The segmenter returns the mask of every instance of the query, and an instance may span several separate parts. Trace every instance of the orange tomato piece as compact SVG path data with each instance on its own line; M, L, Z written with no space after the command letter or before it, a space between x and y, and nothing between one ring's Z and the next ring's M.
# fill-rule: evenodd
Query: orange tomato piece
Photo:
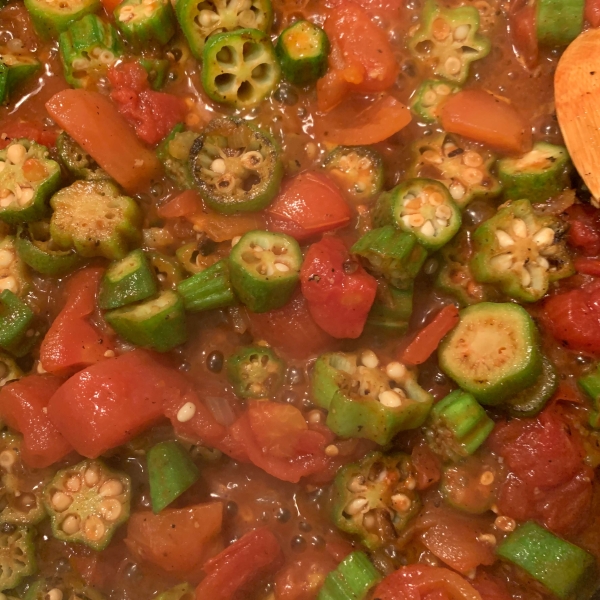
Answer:
M193 190L186 190L159 207L157 211L158 216L164 218L169 218L188 217L194 215L202 210L202 201L198 193Z
M188 219L193 225L196 231L203 232L212 240L216 242L221 242L230 240L237 236L243 235L249 231L257 229L264 229L264 218L262 214L232 215L223 215L215 213L201 212L189 216Z

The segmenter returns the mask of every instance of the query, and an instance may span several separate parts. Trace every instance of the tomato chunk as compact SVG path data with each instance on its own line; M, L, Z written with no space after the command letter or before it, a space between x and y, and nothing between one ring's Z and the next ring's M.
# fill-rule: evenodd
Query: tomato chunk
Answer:
M334 570L338 563L328 554L309 551L293 562L285 566L277 575L275 581L276 600L313 600L329 572Z
M536 68L539 61L539 52L536 29L536 6L527 0L514 0L510 3L509 12L509 24L510 40L517 56L529 70Z
M570 207L567 211L569 223L568 238L569 244L577 249L587 256L597 256L600 252L600 212L595 208L578 204Z
M51 147L55 145L58 135L56 128L51 128L36 121L11 120L0 126L0 132L2 136L0 139L0 150L9 145L12 140L17 140L21 138L26 138L48 147Z
M169 218L188 217L202 211L202 201L198 193L194 190L186 190L159 207L157 211L158 216L165 218Z
M585 18L592 28L600 27L600 0L586 0L585 5Z

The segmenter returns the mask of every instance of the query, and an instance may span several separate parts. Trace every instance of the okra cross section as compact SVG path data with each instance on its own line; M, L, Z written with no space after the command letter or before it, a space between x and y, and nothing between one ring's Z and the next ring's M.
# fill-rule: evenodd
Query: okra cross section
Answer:
M63 541L83 543L96 550L102 550L107 546L117 528L128 519L130 511L131 491L131 481L127 475L111 470L98 460L85 460L79 464L59 470L44 491L44 502L51 520L52 532L55 538Z
M24 51L20 52L14 52L5 47L0 49L0 103L8 102L12 93L19 84L25 81L35 74L41 67L41 63L30 53Z
M175 35L175 18L171 4L169 0L125 0L114 10L115 23L126 39L135 46L147 45L153 42L164 45Z
M59 2L55 0L25 0L24 4L32 20L36 30L44 39L53 38L57 38L59 34L67 30L70 24L80 19L86 15L97 12L101 6L100 0L63 0Z
M24 578L35 573L37 566L35 557L34 534L34 529L25 527L18 527L14 528L10 527L5 530L0 531L0 592L12 589L19 585Z
M180 282L177 286L177 290L183 300L186 310L190 312L198 312L213 309L223 308L233 305L236 300L231 284L229 272L229 263L225 258L205 269Z
M501 206L496 214L478 227L473 236L474 244L474 256L471 262L471 269L478 282L496 284L508 296L526 302L534 302L542 298L547 292L550 282L572 275L574 271L565 240L566 226L561 220L551 216L537 216L528 200L519 200Z
M381 580L381 576L368 557L364 552L355 551L345 557L336 568L327 575L317 596L317 600L364 600L371 589Z
M580 389L584 391L587 396L592 399L592 409L589 415L589 424L596 429L600 429L600 364L598 362L590 372L579 378L577 382Z
M394 541L396 537L405 527L410 519L417 514L421 506L420 496L416 490L416 471L409 456L402 453L384 454L380 452L372 452L358 462L347 465L338 472L334 481L332 493L332 511L335 525L344 532L357 535L365 546L372 550Z
M413 308L413 287L403 290L395 288L384 279L379 279L375 301L372 306L367 319L367 325L376 329L381 332L397 335L402 335L408 329L409 321Z
M257 345L243 348L228 358L227 363L227 376L237 396L244 399L255 398L270 398L277 392L283 383L285 372L285 364L269 347Z
M424 81L415 92L414 96L412 97L410 106L413 112L423 121L429 123L433 123L438 121L440 110L444 103L454 94L461 90L461 86L452 82L439 79L430 79Z
M194 187L194 181L190 168L190 151L195 141L198 137L198 133L191 131L186 131L184 124L178 123L169 134L159 145L156 150L157 156L163 165L166 173L181 189L190 189Z
M0 347L13 355L18 357L23 356L30 351L35 341L33 325L34 319L34 314L30 307L10 290L6 289L0 293Z
M109 179L109 176L83 148L64 131L59 136L56 143L59 159L71 175L76 179L88 180Z
M26 265L22 259L18 251L18 244L13 236L6 236L0 243L0 292L7 290L22 298L29 291L30 281Z

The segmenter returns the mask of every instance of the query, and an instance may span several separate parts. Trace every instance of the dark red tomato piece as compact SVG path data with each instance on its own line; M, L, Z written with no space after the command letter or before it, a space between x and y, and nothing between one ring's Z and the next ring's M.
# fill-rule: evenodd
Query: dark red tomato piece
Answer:
M260 528L246 534L204 565L204 570L208 576L196 587L196 600L232 600L237 593L242 591L254 582L278 569L283 564L283 555L281 547L277 539L268 528Z
M63 380L51 375L33 375L5 385L0 392L0 414L9 426L23 434L22 458L27 465L34 468L41 468L46 467L64 458L73 448L61 434L49 419L47 412L47 407L51 397L61 386Z
M153 353L138 349L113 359L107 359L78 373L65 382L52 397L48 406L48 415L51 421L80 454L89 458L95 458L109 450L125 443L163 418L165 404L174 398L179 401L189 392L190 384L177 370L164 365Z
M277 600L313 600L322 585L327 574L335 569L338 564L328 553L309 551L300 558L286 565L277 575L275 579L275 593Z
M279 231L288 234L301 241L313 235L343 227L349 223L351 216L350 208L336 186L329 178L322 174L308 171L296 176L287 183L276 198L266 211L269 218L268 229L272 231Z
M585 206L578 204L570 207L567 211L569 224L568 239L569 244L582 252L585 256L597 256L600 252L600 211L590 206Z
M326 237L309 247L301 271L301 287L303 295L307 300L310 313L317 324L325 331L335 338L356 338L361 335L370 309L374 301L378 282L363 269L361 265L352 259L344 244L339 238Z
M111 339L91 323L89 318L96 310L96 298L103 269L94 267L81 270L71 277L66 285L65 294L67 299L65 305L50 327L40 347L40 360L43 367L47 372L62 374L94 364L106 358L105 353L113 349Z
M436 483L440 480L442 466L439 458L430 448L426 443L421 443L414 446L411 455L412 461L416 471L417 487L418 490L423 490L428 488Z
M510 3L509 14L509 24L510 40L516 54L521 60L527 68L532 69L537 66L539 59L539 51L536 32L536 11L535 4L528 2L528 0L514 0Z
M576 271L581 274L588 275L596 277L600 277L600 258L579 257L575 259L573 264Z
M600 0L586 0L585 5L585 18L590 25L595 28L600 26Z
M202 211L203 207L202 201L198 193L194 190L186 190L159 207L157 211L158 216L162 218L169 218L188 217Z
M478 591L481 596L482 600L512 600L512 597L506 588L505 584L498 579L481 570L478 570L475 578L472 582L472 586Z
M117 105L121 113L134 127L139 138L143 141L152 145L156 144L166 136L176 124L184 120L187 108L183 99L173 95L151 90L146 71L136 62L126 62L111 68L108 73L108 77L113 87L111 98Z
M48 147L54 146L58 135L56 128L47 127L40 122L16 120L17 121L10 121L0 126L0 131L3 135L0 139L0 149L5 148L12 140L16 140L22 138L26 138Z

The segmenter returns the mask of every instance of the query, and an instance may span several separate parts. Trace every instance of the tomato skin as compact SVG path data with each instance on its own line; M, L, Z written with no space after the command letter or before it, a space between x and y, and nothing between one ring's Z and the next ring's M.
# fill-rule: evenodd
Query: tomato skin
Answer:
M600 277L600 259L597 258L579 257L573 261L573 265L576 271L579 273L596 277Z
M585 5L585 10L584 14L586 19L592 28L600 27L600 2L597 0L586 0Z
M44 468L60 460L72 451L72 447L51 422L46 410L51 397L61 385L64 380L51 375L32 375L6 385L0 390L0 414L9 426L23 434L22 456L23 460L29 467L38 468Z
M472 586L478 591L481 596L482 600L511 600L512 597L503 583L482 570L478 570L475 578L472 582Z
M597 256L600 252L600 215L598 210L590 206L574 205L567 210L569 224L568 237L568 243L579 250L586 256Z
M328 554L313 552L302 554L302 557L286 565L277 575L275 579L275 593L277 600L313 600L328 573L336 568L338 563Z
M525 0L512 0L510 3L508 19L509 23L510 40L517 55L529 70L536 68L539 61L539 51L536 30L536 10L535 5Z
M76 374L61 386L51 398L48 407L48 416L56 427L81 455L90 458L95 458L109 450L125 443L163 418L165 402L174 398L181 400L190 389L190 383L177 371L164 365L153 353L137 349L118 357L107 359Z
M10 144L12 140L16 140L22 138L26 138L48 147L55 146L58 135L56 128L49 128L41 123L34 121L20 121L10 121L0 127L1 132L7 136L0 139L0 149L4 149Z
M198 193L194 190L186 190L157 208L157 214L159 217L169 219L169 218L188 217L201 211L203 207L202 201Z
M254 581L267 574L276 571L281 565L283 561L283 555L281 547L277 539L268 528L260 528L246 534L204 565L204 570L207 574L206 578L196 587L196 600L231 600L236 594Z
M434 453L426 443L420 443L414 447L411 454L411 458L416 471L417 487L418 490L423 490L428 488L439 481L441 478L442 467L440 458Z
M214 550L217 537L221 530L223 508L221 502L212 502L179 509L165 509L158 514L147 511L133 512L128 522L125 543L131 552L140 559L151 563L169 572L186 573L200 566L210 552Z
M357 263L352 263L353 272L346 273L343 266L351 260L348 251L340 238L324 237L321 241L314 244L308 250L300 273L302 293L307 300L310 313L317 324L325 331L335 338L356 338L361 335L370 309L374 301L377 287L377 280L370 275Z

